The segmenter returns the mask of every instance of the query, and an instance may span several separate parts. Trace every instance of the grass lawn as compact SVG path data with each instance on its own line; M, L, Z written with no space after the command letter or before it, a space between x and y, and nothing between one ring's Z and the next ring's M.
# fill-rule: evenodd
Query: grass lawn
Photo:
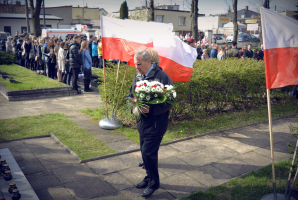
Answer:
M200 134L216 130L224 129L242 125L244 125L268 119L268 114L267 105L262 107L246 111L241 111L225 113L218 114L208 117L193 119L191 121L187 120L181 121L171 121L169 124L168 129L162 141L162 142L166 142L182 138ZM114 133L126 136L129 139L139 144L139 137L137 129L134 121L132 116L128 110L119 110L118 113L117 118L123 122L124 126L121 128L114 131ZM291 100L286 103L272 106L272 116L273 118L287 115L295 113L298 113L298 100L291 98ZM106 118L105 112L105 108L98 108L96 109L91 109L81 110L81 112L86 114L92 117L97 120L100 120Z
M14 64L10 65L0 65L0 71L2 72L6 72L8 76L12 77L15 80L19 82L20 83L10 83L8 80L0 78L0 83L2 83L7 89L12 90L16 90L37 89L41 88L62 87L66 87L67 85L46 77L42 75L37 75L32 71Z
M61 113L55 114L46 114L35 116L31 116L21 117L9 119L4 119L0 120L0 140L10 140L20 138L40 135L53 133L66 145L76 153L82 159L91 158L93 157L115 153L116 151L112 149L107 145L86 131Z
M236 179L231 179L227 184L219 186L212 187L205 191L199 191L195 193L188 197L180 198L180 200L258 200L262 197L273 192L272 185L272 170L271 165L261 169L257 171L253 171L248 174ZM276 183L277 192L284 194L287 180L289 172L291 160L286 160L275 163ZM292 181L294 176L296 169L294 169L294 173L292 173ZM296 197L297 199L297 194L295 194L291 197ZM297 189L297 183L295 187Z

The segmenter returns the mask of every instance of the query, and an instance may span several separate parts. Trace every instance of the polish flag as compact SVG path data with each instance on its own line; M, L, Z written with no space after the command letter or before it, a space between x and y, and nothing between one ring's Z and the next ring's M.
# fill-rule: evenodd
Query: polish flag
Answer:
M262 30L264 50L265 69L266 77L266 83L267 89L278 88L290 85L298 85L298 21L291 18L265 8L261 8L261 14Z
M193 63L195 62L197 55L196 49L182 42L178 37L173 35L173 25L162 23L137 21L133 20L122 20L103 16L101 19L102 39L103 59L118 59L122 61L127 61L129 65L134 66L134 52L139 49L145 49L149 47L155 48L159 55L161 61L160 65L173 81L188 82L191 76L193 69Z

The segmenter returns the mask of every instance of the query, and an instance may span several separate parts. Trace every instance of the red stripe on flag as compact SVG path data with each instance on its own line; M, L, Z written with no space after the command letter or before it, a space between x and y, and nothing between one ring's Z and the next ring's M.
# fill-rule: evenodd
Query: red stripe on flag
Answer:
M160 67L164 69L162 70L167 73L172 80L172 81L181 82L189 82L191 76L193 71L193 68L187 67L180 64L170 59L165 57L159 56L160 58ZM133 59L128 62L128 65L135 67L134 62L134 60Z
M139 43L127 40L121 38L117 38L103 37L102 39L103 59L118 59L122 61L128 61L133 60L133 57L136 50L141 49L145 49L149 47L153 47L153 43L146 43L148 44Z
M275 88L284 87L288 85L298 85L298 47L284 47L286 48L281 48L265 49L264 53L265 65L266 83L267 89Z

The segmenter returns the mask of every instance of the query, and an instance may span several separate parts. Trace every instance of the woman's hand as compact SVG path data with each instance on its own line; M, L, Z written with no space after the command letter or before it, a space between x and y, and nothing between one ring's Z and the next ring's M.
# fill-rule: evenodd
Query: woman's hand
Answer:
M140 107L140 111L136 106L133 110L133 113L135 116L139 116L141 112L144 113L149 113L150 107L151 106L146 105L142 107Z

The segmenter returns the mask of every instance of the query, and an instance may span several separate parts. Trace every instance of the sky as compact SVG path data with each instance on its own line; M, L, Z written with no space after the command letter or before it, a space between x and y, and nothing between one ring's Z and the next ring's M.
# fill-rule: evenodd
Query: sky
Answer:
M115 12L119 11L120 6L124 0L75 0L52 0L50 1L46 1L46 7L52 7L70 5L77 6L79 5L80 7L87 4L88 7L95 7L104 8L108 13ZM226 6L225 0L199 0L198 6L199 8L199 13L208 15L211 14L215 14L226 13L227 9L227 4ZM274 10L276 5L278 11L288 10L295 11L297 10L295 6L298 2L298 0L270 0L270 9ZM183 6L183 1L191 2L191 0L156 0L153 2L157 5L167 5L176 4L180 5L179 10L188 10L185 2ZM238 0L238 10L243 9L248 5L250 10L256 11L256 2L264 2L264 0ZM127 0L128 8L131 9L144 5L145 0ZM150 0L147 0L149 5ZM233 0L227 0L229 2Z

